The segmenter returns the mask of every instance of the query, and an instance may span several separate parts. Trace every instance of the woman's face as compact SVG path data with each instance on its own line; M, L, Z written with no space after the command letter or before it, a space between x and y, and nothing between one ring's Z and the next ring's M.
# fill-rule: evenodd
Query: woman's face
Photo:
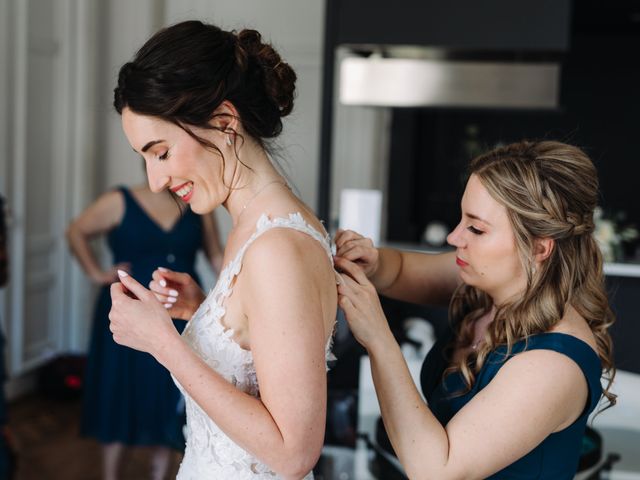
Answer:
M461 279L467 284L483 291L492 297L494 303L498 305L524 290L526 283L526 278L518 253L512 227L508 218L506 208L492 197L476 175L472 175L468 182L461 202L462 220L447 239L448 243L456 248L457 254L456 262L460 269Z
M122 113L122 123L124 132L134 150L142 155L145 161L149 186L152 191L159 192L166 188L170 189L189 205L194 212L201 214L210 212L218 206L227 198L230 178L223 182L223 163L220 155L207 149L180 127L156 117L140 115L125 107ZM215 130L193 130L197 134L217 144L221 144L222 135Z

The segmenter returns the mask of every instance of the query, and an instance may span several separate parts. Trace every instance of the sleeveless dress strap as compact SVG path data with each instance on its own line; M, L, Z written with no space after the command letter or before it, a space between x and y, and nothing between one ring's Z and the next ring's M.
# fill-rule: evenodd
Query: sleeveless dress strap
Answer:
M129 201L133 199L132 198L129 188L123 185L119 185L113 189L122 193L125 199L125 201Z
M512 353L513 354L531 350L551 350L564 355L572 359L578 366L584 375L588 385L589 393L589 403L585 408L581 417L590 413L595 409L601 397L602 391L602 387L600 382L602 373L602 366L601 361L596 352L587 343L572 335L558 332L548 332L534 335L517 343L514 347Z
M122 195L124 200L124 204L123 219L127 214L131 214L133 210L135 210L138 205L129 188L123 185L118 185L114 190L119 191Z
M248 248L264 233L274 228L290 228L304 233L310 236L316 240L321 244L325 251L332 266L333 264L333 253L330 242L330 238L328 234L324 235L308 224L300 213L291 213L286 217L277 217L271 218L266 214L262 214L257 222L255 231L251 236L239 250L234 259L221 271L218 283L220 287L217 292L217 297L228 297L231 293L231 285L233 280L240 272L244 255Z
M121 231L122 225L124 221L127 216L132 214L132 210L131 206L135 203L128 188L123 185L118 185L111 190L119 192L122 194L124 204L123 209L122 215L117 225L113 228L107 233L107 242L112 250L114 249L114 241L115 243L114 235Z
M321 244L331 261L333 256L330 244L329 234L323 235L307 223L299 212L292 213L287 217L275 217L271 220L266 214L262 214L257 223L256 230L252 236L245 244L242 250L243 254L254 241L265 232L274 228L290 228L304 233L310 236L316 240Z

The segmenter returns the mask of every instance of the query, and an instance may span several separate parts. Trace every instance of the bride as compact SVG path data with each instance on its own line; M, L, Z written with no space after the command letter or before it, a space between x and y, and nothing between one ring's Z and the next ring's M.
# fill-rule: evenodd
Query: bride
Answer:
M296 73L255 30L230 32L196 21L187 21L157 32L120 71L114 102L130 145L145 159L149 185L154 192L168 189L202 215L221 205L228 210L233 222L224 253L224 267L216 284L206 298L188 275L161 268L155 271L149 290L122 271L119 282L112 285L111 329L116 342L150 354L170 372L187 399L187 444L178 479L237 479L312 478L311 470L320 455L324 436L326 404L326 366L337 307L336 279L328 236L315 216L292 192L272 164L266 148L268 140L282 132L282 118L292 111ZM174 317L190 318L181 338L171 323L168 307Z

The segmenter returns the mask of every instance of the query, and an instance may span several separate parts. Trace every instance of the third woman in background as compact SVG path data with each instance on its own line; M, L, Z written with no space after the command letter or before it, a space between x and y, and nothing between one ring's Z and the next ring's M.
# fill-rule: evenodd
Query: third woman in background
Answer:
M197 213L206 214L221 205L230 213L233 226L226 243L223 269L215 287L205 298L184 275L178 283L175 271L156 271L149 291L126 273L112 288L111 328L116 342L150 353L171 372L185 394L187 406L187 444L178 479L221 479L250 480L309 477L323 445L326 404L326 365L337 308L336 282L328 236L309 208L293 194L268 155L269 140L281 134L283 117L292 111L296 76L293 70L255 30L228 31L193 20L165 28L154 35L120 71L114 102L130 145L145 158L149 183L152 191L172 190ZM180 310L190 319L181 337L176 332L164 307L170 289L179 287Z
M116 269L123 269L145 282L149 282L154 271L159 267L180 269L195 276L196 251L203 248L215 271L219 269L222 251L213 214L200 217L187 208L184 212L169 192L152 193L146 185L133 188L121 187L105 193L76 218L68 228L67 237L73 252L87 274L95 284L102 286L95 308L84 389L81 433L97 439L103 446L103 476L105 480L119 479L124 446L153 446L151 479L158 480L165 478L170 462L170 448L183 450L181 397L170 376L151 356L120 346L114 342L109 329L108 313L111 307L109 285L118 279ZM113 267L103 271L90 246L90 239L104 234L113 255ZM174 321L172 326L180 332L184 327L184 321ZM177 303L175 295L167 298L167 306Z

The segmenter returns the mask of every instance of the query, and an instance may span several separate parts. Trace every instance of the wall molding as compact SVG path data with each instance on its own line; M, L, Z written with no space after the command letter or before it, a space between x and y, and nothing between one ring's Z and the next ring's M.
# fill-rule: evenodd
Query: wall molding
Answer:
M25 227L26 201L25 184L27 159L26 152L27 124L26 126L27 110L28 27L28 3L24 1L13 1L13 5L11 30L13 51L13 80L10 93L13 103L12 114L13 136L11 153L12 165L10 201L14 220L11 233L10 262L12 277L9 287L10 297L10 353L9 370L12 375L20 372L22 368L23 350L23 332L21 321L24 317L24 306L25 254L24 250L25 240Z

